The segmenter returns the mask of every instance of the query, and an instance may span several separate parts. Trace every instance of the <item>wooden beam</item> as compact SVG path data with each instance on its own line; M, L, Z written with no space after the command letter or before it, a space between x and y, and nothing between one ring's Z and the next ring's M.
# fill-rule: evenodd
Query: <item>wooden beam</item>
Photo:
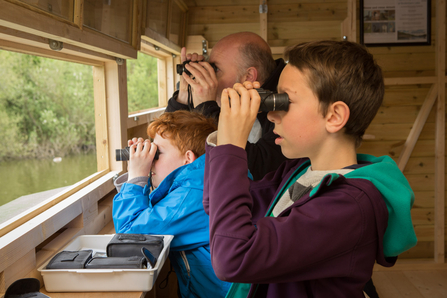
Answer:
M414 123L400 154L399 159L397 163L400 170L403 172L421 132L430 113L433 107L438 91L437 84L433 84L422 106Z
M432 84L437 83L437 77L403 77L401 78L386 78L384 79L385 85L407 85L426 84Z
M104 65L101 66L93 67L93 76L94 98L95 120L96 142L97 166L97 170L105 170L109 168L108 149L107 112L106 82L105 73L105 69Z
M346 40L353 42L356 42L356 36L357 32L356 28L357 20L356 15L357 5L357 1L355 0L348 0L347 3L347 15L346 19L342 22L341 27L341 36L343 40L346 36Z
M435 239L434 258L436 263L445 263L445 173L445 79L446 81L445 72L446 38L446 5L445 0L436 0L436 62L437 88L438 99L437 101L435 151Z
M114 61L105 63L105 78L106 86L107 108L107 132L114 132L108 135L107 149L101 158L108 160L110 166L110 170L119 172L124 170L124 162L117 162L115 159L115 150L127 146L127 124L128 110L127 87L127 76L126 61L124 60L121 65L118 64Z
M28 48L25 52L36 55L41 55L40 49L46 50L43 53L52 53L54 58L63 57L65 58L63 60L79 63L85 63L91 65L102 65L102 61L107 61L116 60L115 56L106 55L105 53L96 52L69 44L65 44L62 50L58 51L50 50L49 43L49 39L44 37L38 36L6 27L0 26L0 40L11 42L17 45L17 48L11 48L10 46L4 45L5 49L7 46L9 50L20 52L24 46ZM90 60L99 60L92 63ZM36 50L32 52L32 48L36 48ZM72 57L67 58L67 55L71 55ZM91 62L83 62L85 61L89 61Z
M78 57L74 58L75 56L61 52L56 52L52 50L48 49L41 48L37 48L33 46L17 43L0 39L0 49L17 52L23 54L34 55L47 58L63 60L63 61L80 63L90 65L98 65L103 63L91 59Z
M85 28L81 29L72 24L71 25L52 17L25 8L3 0L0 0L1 9L0 10L0 26L6 27L51 39L75 45L79 47L86 48L98 52L102 52L107 54L125 59L137 59L137 50L130 45L101 33Z
M141 44L141 52L148 55L155 57L159 59L165 59L169 57L172 57L172 53L169 52L163 48L159 47L156 45L152 43L142 39ZM158 49L155 48L157 47Z
M84 12L83 14L84 8L84 0L75 0L74 3L74 12L73 19L74 23L78 28L82 28L83 24L83 18Z
M167 106L168 97L167 90L167 71L168 73L167 65L167 61L164 59L158 59L157 63L158 93L158 105L159 107L163 107Z
M181 49L180 47L169 40L165 37L160 34L149 28L146 28L145 33L141 38L144 40L149 42L161 48L173 53L173 54L180 55Z
M267 35L268 37L267 31L268 23L267 19L268 9L267 0L260 0L259 10L260 18L260 35L267 43Z
M133 0L132 15L132 19L131 34L132 36L131 41L132 47L138 50L140 49L142 28L141 24L145 21L144 18L145 13L143 10L144 5L143 4L141 0Z
M170 97L171 97L175 90L175 86L176 82L175 80L176 70L176 66L175 59L180 56L175 55L171 55L171 56L166 58L167 74L167 79L166 83L167 87L167 94L166 103L167 103Z

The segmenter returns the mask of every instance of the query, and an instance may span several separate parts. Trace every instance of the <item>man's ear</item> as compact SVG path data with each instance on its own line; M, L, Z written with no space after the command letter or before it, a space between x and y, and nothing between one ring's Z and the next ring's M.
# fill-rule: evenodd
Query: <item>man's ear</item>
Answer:
M257 81L258 76L258 72L256 68L255 67L251 67L247 69L244 76L242 78L241 83L245 82L243 81L248 81L252 82Z
M189 150L185 153L184 158L185 156L184 163L185 164L189 164L193 162L197 159L197 156L190 150Z
M346 124L349 119L350 114L350 110L346 103L345 103L341 101L337 101L329 106L326 116L326 128L329 133L335 133L341 130Z

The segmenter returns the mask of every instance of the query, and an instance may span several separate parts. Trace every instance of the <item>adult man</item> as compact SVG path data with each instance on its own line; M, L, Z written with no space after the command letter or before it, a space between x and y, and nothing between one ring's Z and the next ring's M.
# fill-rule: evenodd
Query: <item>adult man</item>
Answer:
M184 72L181 79L179 89L168 102L167 112L178 110L193 109L217 120L220 113L220 100L223 88L232 87L236 82L257 81L261 84L261 88L272 91L276 91L278 80L285 63L283 59L274 60L269 46L259 35L249 32L241 32L226 36L217 42L211 52L208 62L190 63L184 66L191 73L191 77ZM246 150L248 158L248 167L255 180L259 180L267 173L276 169L286 159L282 154L279 146L274 144L275 136L273 132L274 125L268 121L266 112L262 112L258 115L246 146ZM196 61L203 61L204 57L195 53L186 55L186 49L182 48L182 62L187 60ZM188 106L188 84L191 88L193 106ZM217 68L216 72L209 63L214 63Z

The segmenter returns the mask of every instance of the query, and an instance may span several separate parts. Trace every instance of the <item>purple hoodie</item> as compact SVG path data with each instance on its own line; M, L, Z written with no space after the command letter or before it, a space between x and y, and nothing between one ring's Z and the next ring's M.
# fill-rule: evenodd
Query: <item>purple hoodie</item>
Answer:
M238 147L230 145L212 147L207 145L203 204L210 217L210 243L212 264L216 274L221 280L238 283L252 283L249 297L364 297L363 288L371 276L375 261L384 266L393 266L397 258L385 259L383 252L383 236L387 227L388 211L381 194L371 182L365 179L347 179L342 176L326 176L320 185L286 209L277 217L265 217L276 197L282 194L290 177L306 170L308 165L307 158L284 162L277 171L270 173L262 180L253 182L248 179L246 151Z

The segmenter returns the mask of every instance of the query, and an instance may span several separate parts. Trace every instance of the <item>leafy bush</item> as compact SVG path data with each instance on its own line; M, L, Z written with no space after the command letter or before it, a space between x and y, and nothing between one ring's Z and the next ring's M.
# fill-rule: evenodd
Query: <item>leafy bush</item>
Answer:
M0 69L2 76L0 83L0 137L2 141L0 145L0 160L24 158L40 158L60 156L77 153L87 150L94 150L96 145L93 88L93 75L91 66L21 54L0 50ZM140 53L137 60L131 60L127 62L129 111L136 111L158 106L157 59Z
M77 153L86 148L94 149L95 141L95 129L93 91L92 66L83 65L4 51L0 51L0 68L3 74L0 89L0 115L2 119L0 123L2 128L0 135L4 143L0 147L0 160L15 158L36 158L62 156L73 153Z

